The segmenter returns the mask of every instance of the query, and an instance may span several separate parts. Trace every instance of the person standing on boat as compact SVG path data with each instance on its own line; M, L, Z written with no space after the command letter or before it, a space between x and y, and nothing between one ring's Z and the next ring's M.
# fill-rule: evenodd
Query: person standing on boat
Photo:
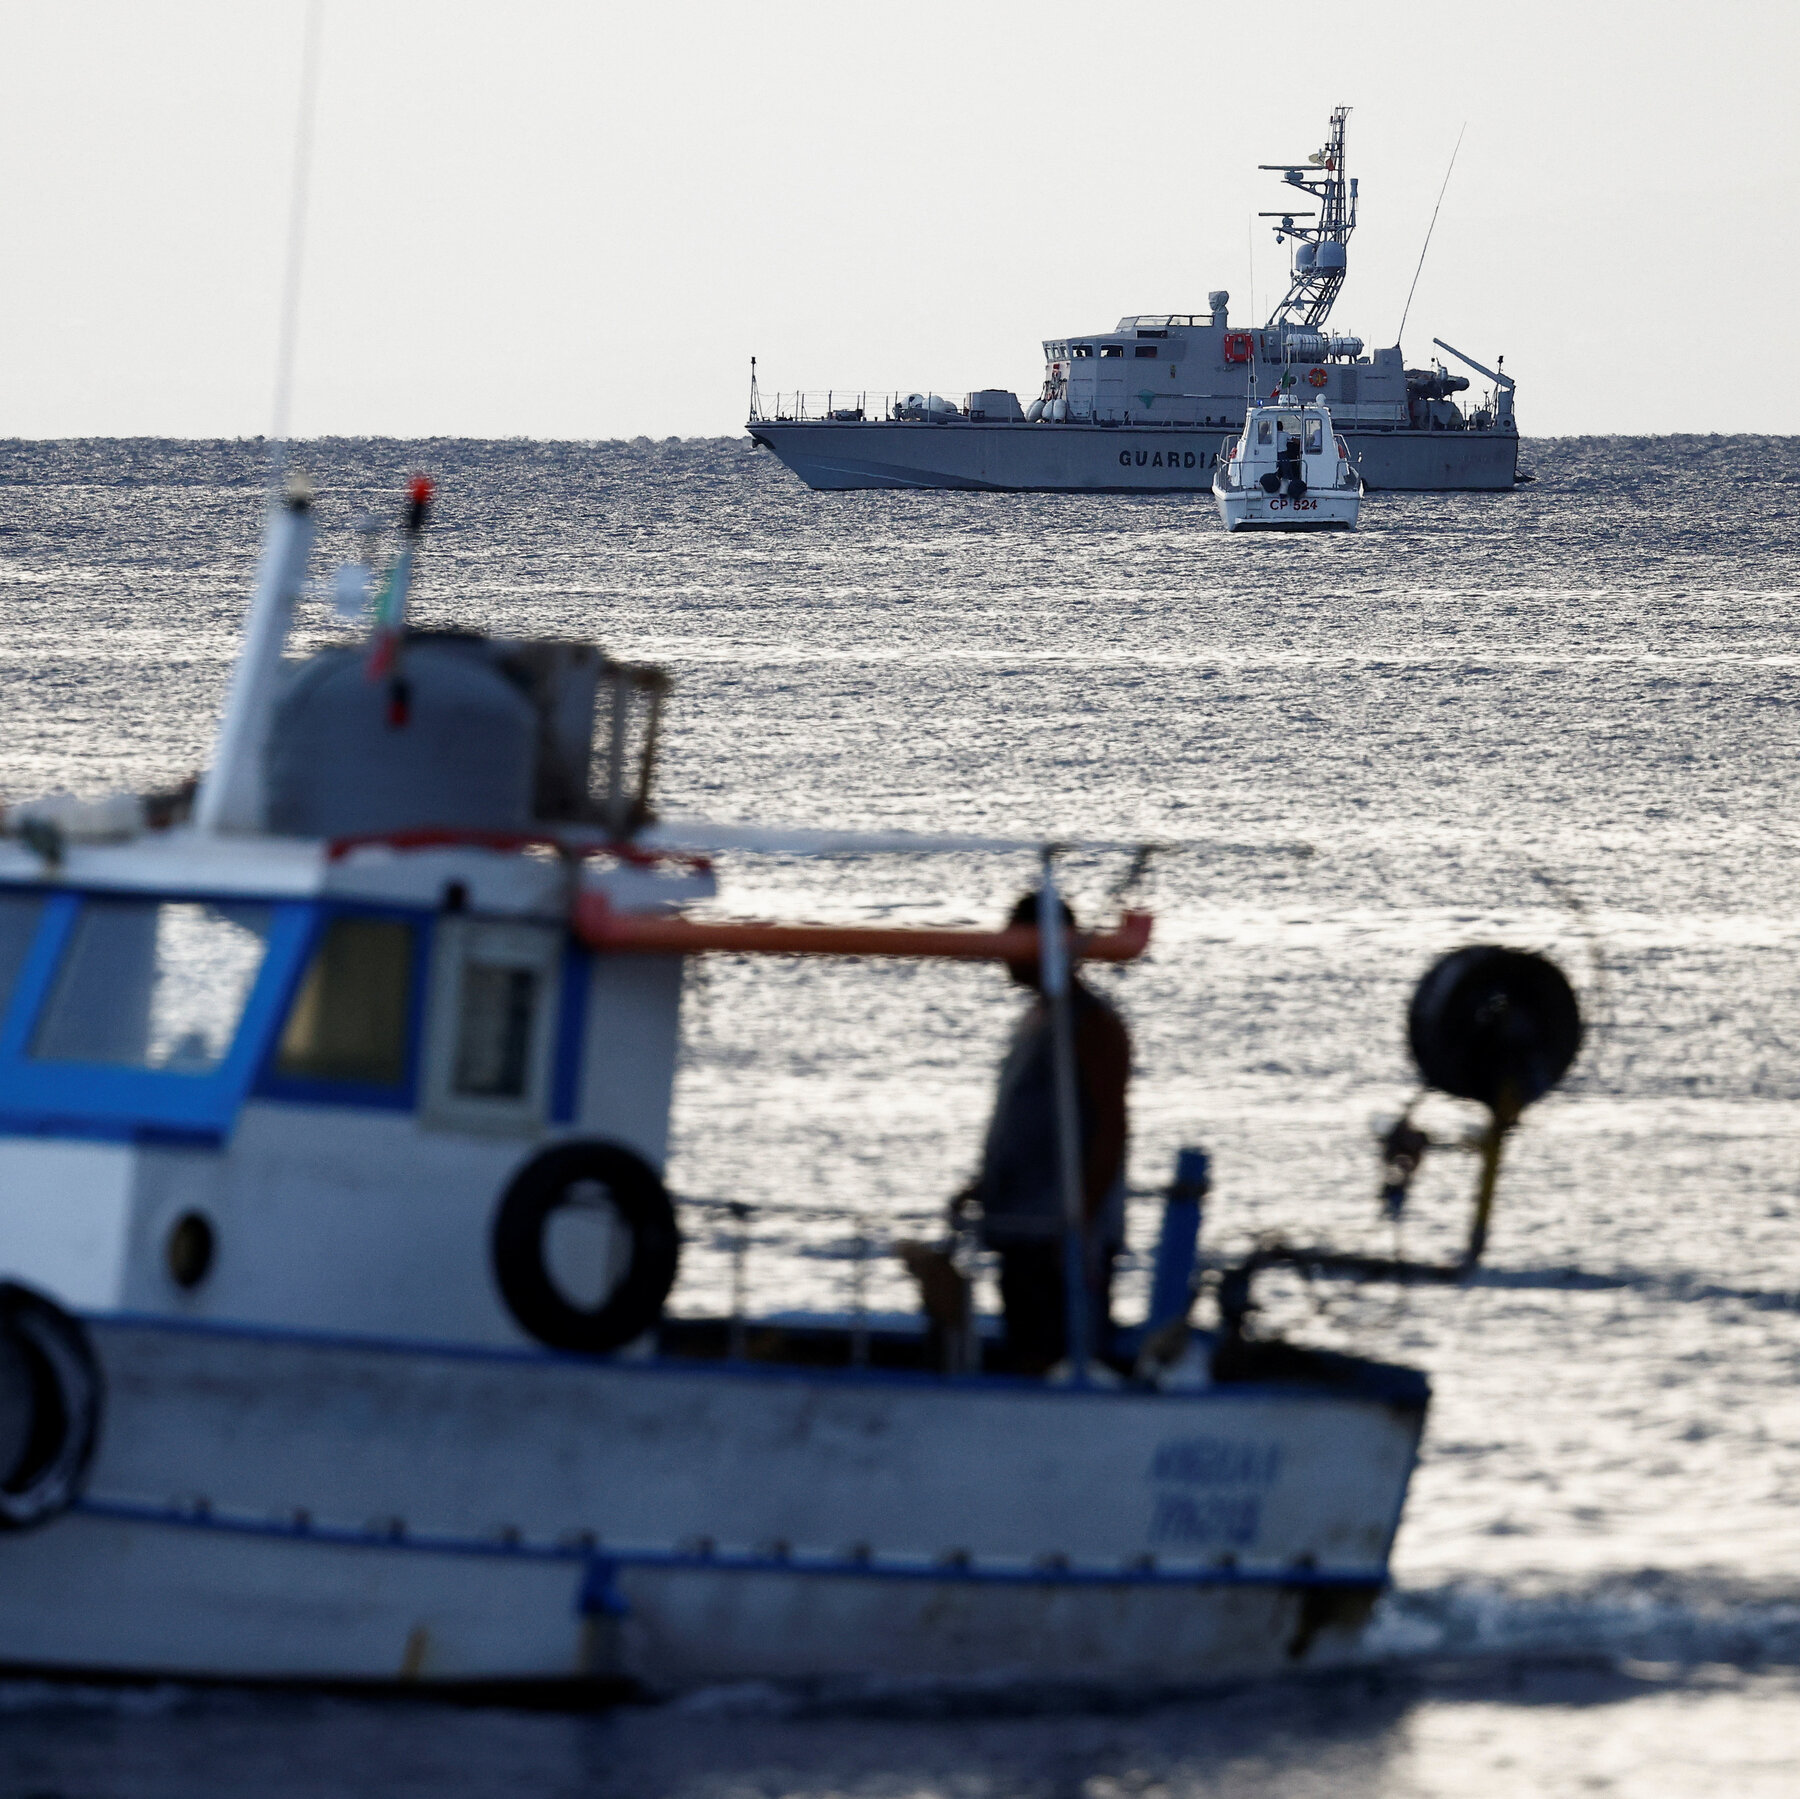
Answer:
M1018 1372L1046 1372L1066 1354L1064 1211L1058 1161L1052 1013L1040 989L1040 962L1035 956L1007 966L1012 980L1037 995L1017 1026L1000 1073L979 1174L966 1193L981 1206L981 1240L998 1253L1008 1356ZM1128 1031L1116 1010L1071 970L1070 991L1077 1076L1082 1189L1087 1236L1085 1257L1097 1350L1109 1340L1112 1264L1124 1241L1124 1181L1131 1046ZM1039 896L1034 890L1014 904L1009 925L1036 926ZM1074 915L1062 904L1063 919L1073 929Z

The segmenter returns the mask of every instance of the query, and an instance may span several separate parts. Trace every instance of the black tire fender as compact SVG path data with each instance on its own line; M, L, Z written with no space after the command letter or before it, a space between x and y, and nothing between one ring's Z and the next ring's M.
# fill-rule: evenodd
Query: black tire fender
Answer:
M634 1340L655 1324L677 1273L680 1238L671 1202L661 1179L642 1157L616 1143L576 1140L546 1149L518 1170L498 1204L490 1237L495 1278L510 1313L525 1331L552 1349L604 1355ZM554 1213L579 1199L583 1186L600 1186L632 1240L625 1270L592 1310L572 1302L556 1284L546 1258L546 1230Z
M46 1296L14 1282L0 1282L0 1530L28 1529L61 1514L77 1498L98 1438L103 1381L84 1326Z

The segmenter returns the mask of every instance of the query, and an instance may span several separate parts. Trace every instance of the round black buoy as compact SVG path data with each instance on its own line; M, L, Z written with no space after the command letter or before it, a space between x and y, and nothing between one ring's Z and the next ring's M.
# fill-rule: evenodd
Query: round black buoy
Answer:
M1472 945L1443 956L1422 978L1411 1000L1408 1024L1411 1052L1426 1084L1443 1092L1481 1103L1500 1116L1513 1117L1557 1086L1572 1064L1581 1046L1583 1027L1576 995L1560 969L1543 955L1491 945Z

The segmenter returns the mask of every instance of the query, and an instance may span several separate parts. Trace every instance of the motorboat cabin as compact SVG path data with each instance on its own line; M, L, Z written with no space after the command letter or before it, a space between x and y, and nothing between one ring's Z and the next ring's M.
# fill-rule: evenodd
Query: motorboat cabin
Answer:
M1212 485L1222 524L1229 531L1252 529L1288 530L1355 529L1363 490L1361 475L1326 406L1278 401L1251 407L1240 434L1222 448Z

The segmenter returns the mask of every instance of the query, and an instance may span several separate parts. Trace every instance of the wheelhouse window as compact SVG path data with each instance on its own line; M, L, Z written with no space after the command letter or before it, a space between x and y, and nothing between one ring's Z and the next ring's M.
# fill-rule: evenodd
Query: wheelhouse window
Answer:
M1256 441L1260 445L1268 445L1272 443L1273 439L1272 421L1265 417L1258 421Z
M1308 417L1306 428L1306 453L1314 456L1323 452L1323 430L1322 421L1316 417Z
M271 916L268 907L192 902L93 899L83 905L29 1051L34 1060L122 1065L172 1073L203 1074L218 1068L229 1050L266 952Z
M43 900L38 894L0 893L0 1014L9 1006L18 977L42 916Z
M1146 359L1155 359L1158 354L1158 347L1153 344L1140 344L1135 347L1134 352L1135 358Z
M519 922L459 918L440 925L434 957L433 993L425 1061L424 1116L442 1129L509 1132L534 1130L546 1114L563 935L557 928Z
M1101 347L1100 354L1103 359L1123 357L1124 346L1116 344L1108 344Z
M275 1072L283 1077L394 1088L405 1082L415 960L415 924L404 919L347 915L334 918L327 926L299 988L276 1051Z
M1092 345L1076 344L1070 347L1070 356L1074 359L1091 359L1095 353Z
M450 1089L459 1096L518 1100L525 1095L528 1082L533 1017L540 1002L541 972L533 968L470 962L464 968Z

